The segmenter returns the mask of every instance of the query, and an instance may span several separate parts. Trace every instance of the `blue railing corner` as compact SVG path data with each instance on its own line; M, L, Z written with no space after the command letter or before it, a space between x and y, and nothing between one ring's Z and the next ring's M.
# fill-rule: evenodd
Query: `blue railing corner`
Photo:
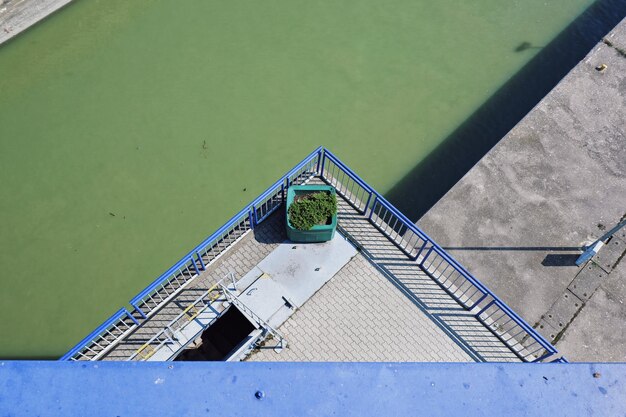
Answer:
M312 172L314 165L317 174L323 177L327 159L335 165L359 186L369 194L362 212L371 222L376 209L380 206L392 214L405 230L403 234L410 231L423 241L416 255L412 255L413 250L417 248L418 240L415 247L410 247L408 251L403 247L408 256L422 266L434 251L472 285L483 295L471 308L478 306L489 295L494 299L479 311L478 316L495 304L549 353L541 357L538 361L557 353L556 349L505 304L450 255L410 220L325 147L321 145L212 234L140 292L129 303L144 320L148 317L140 307L145 298L160 285L166 285L178 269L189 268L188 261L192 264L193 268L197 275L207 267L203 261L201 254L227 231L248 219L251 230L263 221L285 201L285 190L293 183L292 175L298 177L305 172ZM85 343L91 343L105 327L111 324L111 320L118 319L122 315L127 315L136 325L140 324L127 309L122 308L62 357L61 361L70 358L80 350L86 348ZM268 207L268 202L279 192L282 198L281 202ZM430 247L422 258L418 260L429 243ZM261 217L256 213L260 210ZM306 168L304 172L299 171Z

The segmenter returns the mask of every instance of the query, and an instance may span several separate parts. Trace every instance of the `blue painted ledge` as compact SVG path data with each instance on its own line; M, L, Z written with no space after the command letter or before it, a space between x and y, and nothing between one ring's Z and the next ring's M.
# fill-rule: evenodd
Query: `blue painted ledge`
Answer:
M104 362L90 363L70 362L0 361L0 416L138 416L142 415L211 416L355 416L447 416L478 415L517 416L622 416L626 415L626 364L487 364L435 363L252 363Z

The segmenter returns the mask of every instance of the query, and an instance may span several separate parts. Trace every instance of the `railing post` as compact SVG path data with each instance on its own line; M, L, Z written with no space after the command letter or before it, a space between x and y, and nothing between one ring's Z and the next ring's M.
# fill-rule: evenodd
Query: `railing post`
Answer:
M145 319L147 319L147 315L137 306L133 304L131 304L140 315Z
M424 244L423 244L418 252L415 256L414 260L416 260L420 257L419 256L425 248L428 242L428 240L424 240ZM415 233L414 231L413 233Z
M371 191L369 191L369 195L366 203L362 213L364 215L366 215L367 211L368 208L370 203L373 192Z
M139 322L135 319L129 311L126 311L126 315L138 326L139 326Z
M324 150L322 155L321 162L321 167L319 171L319 173L320 177L325 178L323 173L324 171L325 164L326 158L326 153Z
M198 259L199 265L200 263L200 268L202 271L206 270L206 267L199 253L197 252L196 251L196 255Z
M320 150L318 153L318 159L317 163L316 172L319 174L317 175L321 175L320 167L322 162L323 150L324 149L320 149Z
M376 195L375 195L370 212L369 216L369 220L371 220L378 200L378 196Z
M434 245L433 244L427 252L425 256L424 256L419 264L420 266L424 266L423 265L425 261L429 256L433 250L434 249Z
M254 229L256 225L256 209L254 205L252 205L248 212L250 228L254 230Z
M476 316L479 320L480 319L480 315L486 311L489 308L493 305L497 303L495 302L497 301L493 300L490 302L484 307L479 311L476 313L475 318Z
M192 255L190 258L190 259L197 275L200 275L200 272Z
M472 310L476 307L484 300L488 297L488 293L483 293L483 295L474 303L470 306L466 307L469 309L467 310Z

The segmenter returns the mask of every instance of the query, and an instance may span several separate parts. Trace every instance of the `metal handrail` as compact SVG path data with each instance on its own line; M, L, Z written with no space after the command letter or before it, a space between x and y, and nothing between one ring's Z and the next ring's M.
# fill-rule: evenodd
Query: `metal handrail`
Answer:
M223 281L230 279L233 283L234 287L234 273L230 272L219 281L192 302L179 314L166 325L127 359L125 360L132 360L138 356L143 351L149 347L152 349L152 353L156 352L169 338L166 334L168 330L172 333L182 330L198 316L208 309L214 301L218 299L219 295L215 296L210 295L219 288L221 289ZM187 313L199 303L203 301L208 298L208 303L204 304L201 308L196 310L191 316L187 316ZM178 323L183 317L187 317L187 321L181 325L177 325ZM155 340L162 340L159 343L156 347L150 347ZM144 359L148 359L151 355L149 356L144 356ZM166 336L165 340L161 337L164 335Z
M148 316L141 310L140 305L154 291L160 286L164 286L172 281L172 275L190 261L198 273L206 268L199 254L204 251L228 230L244 221L248 221L251 228L262 221L279 207L277 206L271 209L264 218L257 219L255 214L256 206L269 196L282 190L290 185L291 177L305 167L315 161L316 171L318 170L324 153L324 148L320 146L312 152L298 164L287 172L283 176L230 219L222 226L190 251L171 267L131 299L130 304L144 319ZM67 360L79 351L89 347L89 343L96 337L98 332L109 323L110 318L59 359ZM181 287L174 291L174 294L182 288ZM128 313L131 318L136 321L133 316Z
M212 287L195 300L185 309L145 343L126 359L128 361L133 360L149 347L152 353L154 353L164 345L167 340L170 340L170 336L166 334L168 331L172 334L183 329L200 314L208 309L214 300L210 295L215 290L215 286ZM190 309L200 302L204 301L207 297L209 302L202 307L189 317L187 323L184 323L178 327L174 327L180 319L186 316ZM159 339L159 344L155 347L151 345ZM148 359L151 355L142 357L144 360ZM161 337L165 335L165 339Z
M466 269L431 238L389 202L380 194L370 186L348 167L337 157L330 151L324 148L322 166L324 166L326 157L341 169L352 179L374 196L374 200L369 209L371 215L374 211L376 204L381 204L394 215L409 230L414 233L425 242L417 255L412 258L416 260L427 243L431 245L430 252L434 251L447 262L470 283L480 290L483 295L479 301L484 300L486 296L492 297L494 303L528 334L528 335L543 347L547 353L534 361L540 361L545 358L557 353L557 350L539 333L529 325L497 296L470 273ZM428 253L422 258L422 262L428 257ZM320 174L324 176L323 168ZM367 214L367 205L364 213Z
M323 148L321 146L311 153L300 163L290 170L271 186L231 218L221 227L184 256L181 260L176 263L139 293L131 299L130 304L134 307L138 309L138 305L144 300L146 296L165 282L178 269L190 261L196 265L194 257L204 250L217 238L234 225L239 223L238 220L243 216L250 213L257 204L273 192L283 184L285 180L314 159L321 156Z
M139 306L149 295L161 285L166 285L174 280L173 275L178 270L185 267L189 261L198 274L207 267L203 264L200 254L220 239L228 231L244 222L248 222L250 228L261 222L281 205L277 204L268 209L262 217L257 219L256 211L259 204L263 204L291 184L291 177L306 167L316 165L315 171L324 178L324 167L327 160L332 162L347 176L367 192L368 198L362 211L365 216L369 210L370 218L378 204L390 212L400 224L424 242L419 249L416 255L407 254L417 261L425 247L430 244L428 251L421 259L422 263L434 252L444 260L468 282L484 295L475 305L482 301L488 296L492 297L494 303L550 354L556 353L556 349L459 263L432 239L332 153L323 147L318 147L305 158L246 206L221 227L198 245L132 299L130 303L141 316L145 317ZM63 356L60 360L67 360L79 351L89 347L90 343L117 317L126 314L138 325L137 320L125 309L121 309Z
M113 327L117 323L123 322L124 317L132 320L134 324L121 334L125 333L131 328L139 325L137 321L126 308L121 308L108 319L90 333L59 359L63 361L70 360L75 360L74 357L75 356L89 347L99 338L103 337L103 334ZM109 347L115 343L111 342L105 349ZM103 352L101 351L96 354L99 355Z
M545 349L547 353L538 358L533 361L539 361L558 352L556 348L553 346L538 333L527 323L512 310L508 305L491 293L490 294L494 299L474 315L478 317L492 305L495 305L503 311L510 317L527 333L533 337L534 341L538 343L541 347Z

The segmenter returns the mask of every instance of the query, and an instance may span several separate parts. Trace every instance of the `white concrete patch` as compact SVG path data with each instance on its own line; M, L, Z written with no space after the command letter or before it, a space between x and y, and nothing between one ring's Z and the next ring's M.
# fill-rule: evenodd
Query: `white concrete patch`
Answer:
M295 309L300 307L310 298L344 266L357 254L356 249L341 235L337 233L334 239L326 243L303 244L286 241L281 244L238 282L237 287L242 291L239 298L243 303L254 311L259 317L273 326L277 326L283 323ZM284 309L286 303L292 304L293 309ZM242 283L251 283L244 290Z

